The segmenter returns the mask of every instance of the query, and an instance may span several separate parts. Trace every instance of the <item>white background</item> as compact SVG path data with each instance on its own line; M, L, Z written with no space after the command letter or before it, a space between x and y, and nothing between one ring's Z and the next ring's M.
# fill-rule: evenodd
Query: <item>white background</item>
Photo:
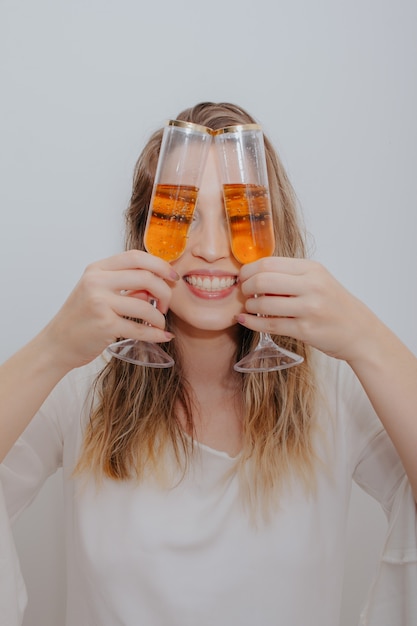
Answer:
M181 110L202 100L229 101L243 105L260 121L278 149L296 189L311 236L312 256L325 263L338 279L363 300L417 353L417 244L417 2L413 0L226 0L145 2L137 0L0 0L0 225L1 361L37 332L57 310L89 262L112 254L122 249L122 213L128 201L134 161L150 133ZM16 536L30 597L25 626L58 626L63 623L64 592L62 502L59 478L54 476L16 526ZM373 573L386 523L377 505L354 488L350 525L342 626L354 625Z

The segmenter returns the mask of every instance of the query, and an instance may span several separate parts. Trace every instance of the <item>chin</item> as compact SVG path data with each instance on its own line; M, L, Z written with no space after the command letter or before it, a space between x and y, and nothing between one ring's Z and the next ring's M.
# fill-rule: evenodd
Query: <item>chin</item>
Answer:
M231 328L237 328L238 325L234 319L235 312L231 315L223 316L220 318L217 316L205 316L200 314L195 316L179 316L172 313L172 322L174 329L174 334L177 327L180 330L185 330L187 329L195 331L211 332L216 333L230 331Z

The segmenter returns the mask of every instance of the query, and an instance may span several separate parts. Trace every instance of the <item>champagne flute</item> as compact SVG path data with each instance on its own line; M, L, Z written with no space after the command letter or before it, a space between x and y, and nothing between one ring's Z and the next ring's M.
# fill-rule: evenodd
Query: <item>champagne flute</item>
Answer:
M164 130L145 230L144 244L147 251L170 262L180 257L185 248L189 228L192 222L200 184L212 138L212 129L197 124L176 120L169 120ZM130 339L125 339L111 344L107 349L112 356L134 364L157 368L166 368L174 365L174 361L158 344L149 342ZM150 297L149 302L156 307L157 300Z
M215 143L218 151L223 187L223 192L233 255L242 265L273 254L275 243L263 135L261 127L255 123L224 128L215 132ZM240 372L274 371L289 368L302 362L303 358L277 345L273 340L269 333L261 332L258 344L255 349L246 355L233 368Z

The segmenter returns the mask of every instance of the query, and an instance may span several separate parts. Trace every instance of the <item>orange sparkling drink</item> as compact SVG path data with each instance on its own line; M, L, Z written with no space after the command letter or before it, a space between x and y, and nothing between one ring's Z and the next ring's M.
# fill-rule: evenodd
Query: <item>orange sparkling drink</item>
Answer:
M224 199L228 220L232 251L236 259L243 264L252 262L260 258L272 255L275 245L272 216L268 189L262 185L240 184L224 184Z
M159 184L156 188L145 234L145 247L148 252L169 261L175 260L184 252L189 228L192 222L199 188L192 186Z

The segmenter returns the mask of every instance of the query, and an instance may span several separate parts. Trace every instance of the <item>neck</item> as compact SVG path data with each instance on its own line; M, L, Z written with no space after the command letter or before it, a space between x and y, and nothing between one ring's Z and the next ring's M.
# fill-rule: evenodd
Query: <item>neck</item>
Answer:
M233 369L238 338L238 333L236 327L218 333L193 330L184 332L180 324L174 328L174 333L182 354L183 369L187 379L192 386L198 385L202 383L209 387L219 382L224 388L236 383L237 376Z
M183 335L178 327L174 331L181 354L184 374L192 389L195 406L193 417L193 434L197 440L215 449L223 451L234 457L240 450L242 443L242 398L239 392L240 386L240 375L232 369L235 359L237 336L236 329L227 332L204 334ZM183 428L190 433L184 416L182 416Z

